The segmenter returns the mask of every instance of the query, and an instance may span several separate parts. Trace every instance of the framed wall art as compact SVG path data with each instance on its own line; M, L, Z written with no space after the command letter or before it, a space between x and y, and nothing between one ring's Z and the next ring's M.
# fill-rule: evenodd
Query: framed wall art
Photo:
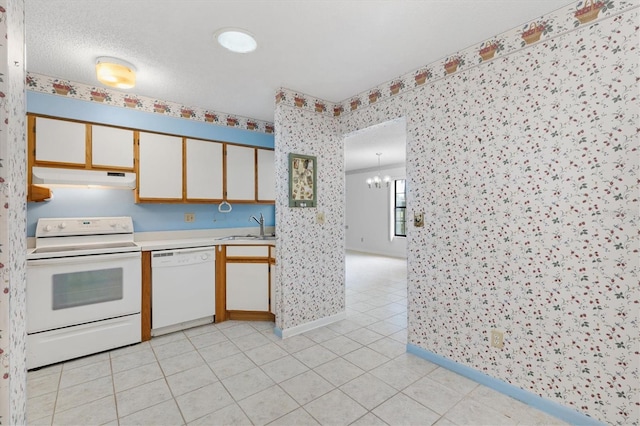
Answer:
M316 157L291 153L290 152L289 157L289 207L317 207L317 194L316 167L317 169Z

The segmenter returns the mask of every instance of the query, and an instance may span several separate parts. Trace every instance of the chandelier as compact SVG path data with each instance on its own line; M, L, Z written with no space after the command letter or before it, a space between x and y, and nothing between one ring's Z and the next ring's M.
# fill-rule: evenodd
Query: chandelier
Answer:
M381 173L380 158L383 153L375 153L378 157L378 173L374 177L366 179L367 185L368 183L369 188L382 188L383 182L387 188L391 180L390 176L386 175L383 177L381 177Z

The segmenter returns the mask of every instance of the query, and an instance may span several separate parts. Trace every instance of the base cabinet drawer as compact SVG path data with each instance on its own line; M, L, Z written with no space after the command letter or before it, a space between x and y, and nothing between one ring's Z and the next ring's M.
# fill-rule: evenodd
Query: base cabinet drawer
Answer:
M240 258L268 257L270 248L269 246L261 245L251 245L247 246L226 246L226 254L227 258L239 257Z

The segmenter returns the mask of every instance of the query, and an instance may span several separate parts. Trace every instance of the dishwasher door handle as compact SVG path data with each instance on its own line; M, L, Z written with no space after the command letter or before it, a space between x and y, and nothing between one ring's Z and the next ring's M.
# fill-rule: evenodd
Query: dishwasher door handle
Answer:
M221 246L207 246L203 247L199 247L180 249L162 250L158 251L152 251L152 257L156 257L171 256L201 252L210 251L215 251L215 248Z

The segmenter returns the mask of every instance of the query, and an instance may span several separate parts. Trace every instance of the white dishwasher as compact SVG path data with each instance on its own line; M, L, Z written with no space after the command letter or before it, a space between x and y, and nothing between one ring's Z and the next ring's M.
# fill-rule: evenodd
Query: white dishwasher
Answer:
M156 336L195 326L214 322L215 308L215 247L201 247L184 249L152 251L152 295L151 299L152 323L152 335Z

